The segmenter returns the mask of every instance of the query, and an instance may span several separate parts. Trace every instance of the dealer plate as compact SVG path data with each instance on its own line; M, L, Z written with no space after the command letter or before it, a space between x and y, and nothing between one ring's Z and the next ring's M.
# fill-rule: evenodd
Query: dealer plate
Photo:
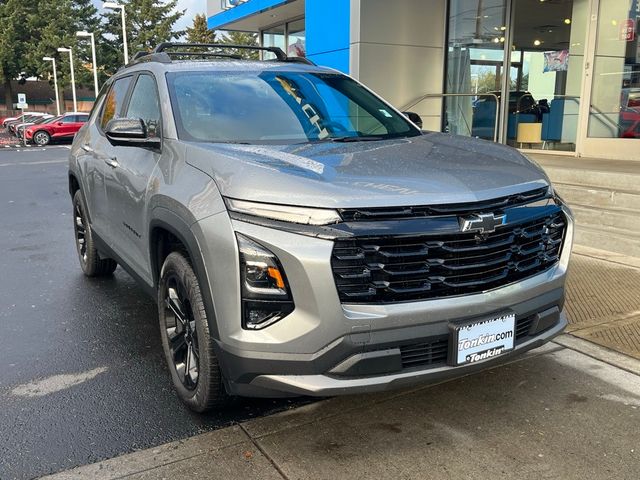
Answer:
M515 329L515 314L510 314L495 318L479 320L464 324L451 325L453 329L453 355L452 359L454 364L459 365L475 363L493 358L514 349Z

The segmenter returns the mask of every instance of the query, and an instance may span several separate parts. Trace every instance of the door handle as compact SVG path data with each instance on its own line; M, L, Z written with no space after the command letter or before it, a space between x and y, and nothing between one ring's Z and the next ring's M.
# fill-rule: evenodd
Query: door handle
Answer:
M90 144L83 144L81 148L85 151L90 153L94 153L94 149L93 148L88 145Z
M117 168L119 166L119 162L117 161L116 157L113 157L109 158L105 158L104 160L106 164L113 168Z

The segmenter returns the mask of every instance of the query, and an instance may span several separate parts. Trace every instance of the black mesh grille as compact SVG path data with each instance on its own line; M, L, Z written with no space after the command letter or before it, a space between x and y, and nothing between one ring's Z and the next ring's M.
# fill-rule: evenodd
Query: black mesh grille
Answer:
M504 226L490 234L483 236L473 233L463 233L434 236L430 235L374 237L336 240L332 256L332 268L341 303L386 303L438 298L475 293L497 288L547 270L559 260L566 224L564 215L559 211L553 214L526 222Z
M402 368L407 368L432 365L434 366L446 364L448 356L448 336L444 335L443 336L433 337L419 343L405 345L400 347ZM517 318L515 326L515 344L517 345L523 341L530 335L530 331L535 315L531 315L526 317Z
M502 209L531 203L548 197L548 186L521 193L480 202L422 206L390 207L357 208L341 209L340 214L345 222L397 219L402 218L416 218L442 215L467 214L471 211L478 213L491 212Z

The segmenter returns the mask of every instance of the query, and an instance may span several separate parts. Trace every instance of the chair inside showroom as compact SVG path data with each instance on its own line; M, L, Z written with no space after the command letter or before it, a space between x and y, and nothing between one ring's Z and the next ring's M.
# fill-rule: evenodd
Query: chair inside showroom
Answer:
M541 136L543 143L543 149L545 149L548 142L560 142L562 138L563 121L564 117L565 103L566 103L565 99L558 98L551 101L549 113L544 113L542 117L542 129Z
M472 123L472 136L484 139L493 140L497 110L495 100L489 98L478 101L474 109Z

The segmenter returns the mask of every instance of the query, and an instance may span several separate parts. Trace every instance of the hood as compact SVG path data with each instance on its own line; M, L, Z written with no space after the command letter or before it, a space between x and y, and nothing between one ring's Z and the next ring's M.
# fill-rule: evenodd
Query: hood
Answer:
M437 133L427 133L416 137L379 141L344 143L331 142L297 145L247 145L198 143L188 144L186 155L187 162L212 176L224 196L238 199L281 204L335 208L419 205L473 202L509 195L549 185L549 180L540 167L529 160L515 149L483 140Z

